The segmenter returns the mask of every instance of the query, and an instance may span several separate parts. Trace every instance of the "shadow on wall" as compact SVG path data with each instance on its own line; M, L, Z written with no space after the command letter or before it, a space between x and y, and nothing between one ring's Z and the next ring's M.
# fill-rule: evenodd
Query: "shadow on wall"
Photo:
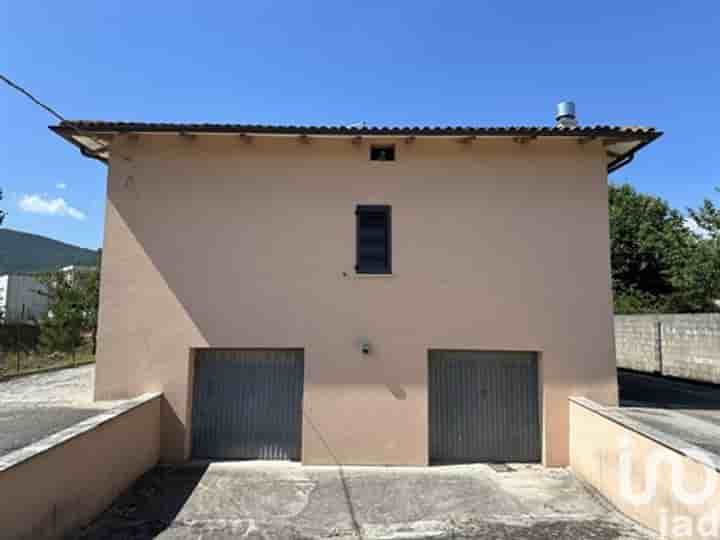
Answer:
M237 239L231 223L225 223L222 231L214 231L206 218L191 219L181 210L161 223L146 222L133 218L143 212L143 197L138 196L129 201L110 201L115 205L119 218L132 234L145 255L209 347L258 347L258 343L237 343L237 319L229 318L245 311L260 321L268 319L262 326L277 328L277 321L271 320L272 313L283 313L297 308L288 305L283 291L273 288L271 274L259 283L240 279L247 270L255 277L258 271L256 263L244 257L241 249L230 249L242 245L243 239ZM147 474L107 512L79 537L83 540L112 538L112 530L135 531L138 538L152 538L170 525L201 479L206 469L188 467L169 474L160 467ZM344 471L344 466L312 419L303 411L307 423L316 434L337 468L338 478L342 488L352 526L357 537L363 538L362 528L358 520L350 485ZM395 400L404 401L408 397L402 381L397 381L391 374L376 370L372 380L355 382L383 383ZM184 424L168 403L163 403L163 431L170 437L185 432ZM211 241L187 244L182 247L174 245L167 238L209 238ZM242 304L246 296L255 297L266 295L267 304L262 306ZM303 284L288 284L296 295ZM229 306L231 313L224 312L217 306ZM245 296L243 289L259 289ZM192 245L193 253L189 256L186 245ZM279 336L287 335L286 329L279 329ZM212 264L212 276L208 277L208 268ZM163 518L150 520L159 513ZM130 213L123 216L123 207ZM323 309L335 309L331 304ZM224 261L216 265L212 261Z
M404 388L399 385L395 384L387 384L386 386L390 393L398 400L405 400L407 397L407 393Z
M128 267L126 272L119 268L114 271L128 276L139 275L144 282L126 284L130 293L141 298L145 290L158 299L147 306L133 326L140 340L153 341L153 335L160 335L175 347L186 334L192 332L211 347L307 347L307 337L328 335L328 339L348 339L337 332L355 333L351 326L371 324L361 316L368 299L340 276L342 269L353 266L353 250L347 247L348 238L327 233L327 224L323 216L306 216L307 201L283 201L265 182L243 178L248 200L239 199L236 179L214 176L217 198L205 192L200 181L207 172L207 160L181 160L173 173L172 195L168 195L169 184L136 177L132 184L124 185L122 165L113 172L109 194L109 226L124 254L106 256ZM382 373L378 370L356 369L354 384L386 384L397 400L407 397L398 388L421 384L422 380L395 380L392 372ZM148 283L152 271L156 272L172 296L156 296L155 283L162 287L159 278ZM172 201L173 211L158 216L158 201ZM328 384L333 384L333 377L343 377L342 371L326 372ZM322 242L298 242L298 238L316 238L325 232ZM153 354L159 354L160 346L152 342ZM148 165L147 175L161 174ZM183 318L174 308L173 301L183 310ZM351 234L354 216L348 209ZM266 205L271 211L259 211L258 204ZM221 149L232 157L233 148ZM318 328L329 321L333 328ZM348 341L348 351L354 351L354 344ZM128 270L134 266L141 270L134 273ZM170 327L157 324L164 319ZM337 268L326 264L331 259ZM186 346L203 346L196 342ZM228 171L234 163L228 160Z
M157 467L144 474L137 482L117 499L110 508L103 513L90 525L77 533L76 540L124 540L128 538L151 539L156 537L171 525L198 485L207 470L207 466L194 466L180 469Z

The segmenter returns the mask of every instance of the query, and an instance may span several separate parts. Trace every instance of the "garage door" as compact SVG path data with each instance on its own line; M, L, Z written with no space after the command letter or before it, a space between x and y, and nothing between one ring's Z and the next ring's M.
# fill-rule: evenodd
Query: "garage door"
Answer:
M524 352L463 351L432 350L429 354L429 445L431 462L540 462L541 446L537 354Z
M302 350L227 350L210 349L197 351L195 364L192 415L192 455L197 458L238 459L300 459L304 362Z

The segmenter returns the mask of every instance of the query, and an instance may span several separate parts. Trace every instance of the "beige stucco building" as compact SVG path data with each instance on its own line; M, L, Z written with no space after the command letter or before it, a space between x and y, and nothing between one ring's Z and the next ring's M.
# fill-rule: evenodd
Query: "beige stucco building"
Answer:
M568 464L568 395L580 395L608 405L617 401L613 344L606 173L630 160L636 150L661 135L653 129L602 127L448 128L297 127L97 122L66 122L52 128L88 154L109 164L96 387L96 399L122 398L152 391L163 391L162 459L275 457L300 459L305 463L424 465L434 461L539 461L551 467Z

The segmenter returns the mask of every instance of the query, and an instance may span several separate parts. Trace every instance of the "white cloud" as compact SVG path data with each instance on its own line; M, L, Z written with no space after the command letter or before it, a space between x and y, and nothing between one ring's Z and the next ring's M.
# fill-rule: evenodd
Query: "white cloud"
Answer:
M60 190L64 190L67 188L67 184L63 183L57 183L56 186L56 188Z
M684 221L685 227L692 232L702 238L708 238L709 234L706 230L702 229L693 218L687 217Z
M87 217L83 212L67 204L63 198L59 198L51 199L38 194L24 194L19 201L19 208L23 211L31 213L64 217L70 217L77 220L83 220Z

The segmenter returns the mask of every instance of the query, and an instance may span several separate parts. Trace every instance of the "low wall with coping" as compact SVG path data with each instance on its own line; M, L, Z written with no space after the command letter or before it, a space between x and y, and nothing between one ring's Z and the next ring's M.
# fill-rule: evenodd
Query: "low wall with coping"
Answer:
M115 407L19 450L0 457L0 492L3 496L0 505L0 535L4 539L57 539L88 523L108 506L142 474L156 464L159 458L161 394L147 394L124 402Z
M624 514L649 528L676 540L717 538L720 533L720 457L705 452L694 446L648 427L623 415L617 408L606 408L584 398L570 398L570 467L575 475L602 495ZM682 493L690 494L698 499L689 500ZM708 486L707 497L699 497ZM673 481L674 469L677 480Z
M615 328L616 358L618 367L644 372L655 373L698 381L720 384L720 313L706 314L652 315L615 315Z

